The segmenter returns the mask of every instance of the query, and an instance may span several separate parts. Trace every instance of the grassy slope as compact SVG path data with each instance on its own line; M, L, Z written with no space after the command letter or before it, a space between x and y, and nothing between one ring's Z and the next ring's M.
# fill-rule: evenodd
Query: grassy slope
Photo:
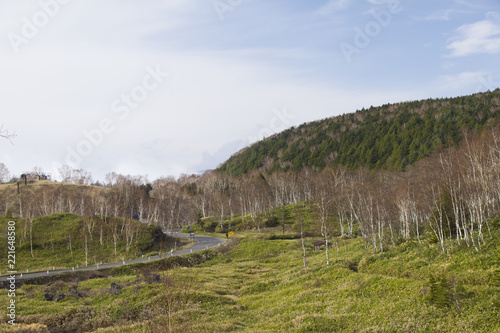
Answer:
M83 218L74 214L62 213L34 219L33 226L33 251L34 257L31 256L28 224L22 219L14 219L16 223L16 269L20 272L51 269L78 267L85 266L85 249L83 232L84 228ZM117 254L114 253L113 232L113 224L117 224L117 230L121 229L121 219L108 218L105 220L95 217L95 222L91 238L87 234L88 264L116 262L121 261L123 257L128 260L137 258L143 255L156 255L160 249L166 251L175 246L180 249L188 241L176 240L176 244L153 244L151 232L147 225L137 222L131 221L138 232L128 252L126 250L125 237L121 231L117 243ZM6 238L7 234L7 224L10 219L0 217L0 244L7 244ZM7 259L4 263L0 263L0 274L6 274L7 268ZM103 241L101 246L100 237L101 225L103 232ZM22 236L26 230L26 237ZM71 238L71 252L69 247Z
M500 332L499 304L500 298L500 248L498 244L499 232L495 231L492 238L487 238L487 245L478 253L467 247L456 247L448 257L436 245L424 240L422 244L407 242L391 248L384 253L373 255L365 250L361 239L336 239L338 249L334 246L330 252L331 264L326 266L324 252L313 252L311 244L315 239L308 239L307 268L302 267L300 240L266 240L258 233L239 234L233 242L232 250L196 267L169 270L167 279L156 268L144 266L135 275L129 269L110 277L93 279L71 284L61 282L51 286L23 285L18 291L19 317L21 321L42 323L52 325L81 325L87 330L116 325L102 332L164 332L168 324L168 311L170 305L173 331L194 332L227 332L231 331L254 332L446 332ZM57 303L44 300L43 291L66 292L75 285L83 297L69 296ZM441 302L430 299L437 284L430 284L430 273L438 279L446 277L446 285L440 290ZM112 281L125 287L119 296L111 295L108 290ZM0 303L6 304L6 290L1 290ZM159 274L160 280L152 278Z

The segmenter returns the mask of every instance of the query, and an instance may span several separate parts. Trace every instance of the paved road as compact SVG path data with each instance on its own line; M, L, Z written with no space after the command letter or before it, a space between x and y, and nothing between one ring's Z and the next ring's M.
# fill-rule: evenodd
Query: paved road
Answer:
M193 239L194 241L194 245L186 249L185 249L156 256L141 258L134 260L98 265L68 269L44 271L42 272L22 273L16 274L16 280L28 279L29 278L59 275L69 272L86 271L95 270L126 265L157 260L161 258L165 258L171 256L175 256L188 254L219 246L225 244L226 240L218 238L206 236L201 236L195 235ZM170 236L180 238L191 238L189 234L182 233L177 230L162 230ZM1 276L0 281L7 281L8 276Z

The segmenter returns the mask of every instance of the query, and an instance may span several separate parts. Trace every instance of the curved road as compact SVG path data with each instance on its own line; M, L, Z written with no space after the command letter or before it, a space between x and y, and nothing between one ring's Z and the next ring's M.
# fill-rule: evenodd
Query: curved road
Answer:
M135 260L83 267L77 268L45 271L41 272L25 273L17 272L19 273L14 275L16 280L20 280L38 277L43 277L61 275L68 272L87 271L95 270L120 266L144 262L147 262L171 256L176 256L188 254L219 246L225 244L226 240L218 238L206 236L199 236L195 235L193 239L194 239L195 244L189 248L156 256L140 258ZM176 229L174 230L163 230L167 235L178 238L190 238L190 234L181 233ZM0 282L7 281L9 275L0 276Z

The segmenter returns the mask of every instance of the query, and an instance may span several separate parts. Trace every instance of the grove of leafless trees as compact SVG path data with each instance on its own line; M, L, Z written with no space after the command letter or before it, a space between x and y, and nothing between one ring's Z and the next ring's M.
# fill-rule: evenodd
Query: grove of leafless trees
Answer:
M15 188L7 188L0 192L0 206L5 215L9 209L15 215L31 221L36 216L65 212L69 212L85 216L102 216L132 218L166 227L177 227L194 223L209 216L217 221L217 227L224 231L230 219L235 227L259 230L265 226L264 218L273 218L285 230L286 224L285 207L292 204L306 203L314 213L311 221L313 232L322 236L327 244L337 235L353 236L358 234L364 239L366 248L376 252L383 251L388 244L394 244L398 239L421 241L422 233L430 233L443 251L451 251L454 246L464 244L479 251L491 233L490 219L498 214L500 201L500 132L498 128L468 138L458 147L440 151L416 164L404 173L387 170L369 170L365 168L350 170L340 166L329 166L322 170L304 169L298 172L262 174L257 171L236 177L212 171L199 175L160 178L150 182L144 177L109 173L101 186L91 186L92 178L87 171L62 167L60 172L64 182L45 186L25 188L18 194ZM127 244L132 242L134 235L131 225L116 226L127 235ZM1 163L0 171L7 168ZM85 185L75 186L69 183Z

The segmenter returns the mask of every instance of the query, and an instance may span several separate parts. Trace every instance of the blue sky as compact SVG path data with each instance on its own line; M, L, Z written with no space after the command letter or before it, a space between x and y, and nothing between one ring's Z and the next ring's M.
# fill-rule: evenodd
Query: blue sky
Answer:
M90 171L96 180L102 180L107 172L114 171L125 174L148 175L151 180L161 176L196 172L214 168L236 151L263 137L302 123L351 112L374 105L434 97L452 97L500 87L500 2L491 0L398 0L267 1L251 0L120 0L99 1L93 0L7 0L0 3L0 124L18 135L12 143L0 141L0 159L16 176L37 166L58 178L57 168L64 164Z

